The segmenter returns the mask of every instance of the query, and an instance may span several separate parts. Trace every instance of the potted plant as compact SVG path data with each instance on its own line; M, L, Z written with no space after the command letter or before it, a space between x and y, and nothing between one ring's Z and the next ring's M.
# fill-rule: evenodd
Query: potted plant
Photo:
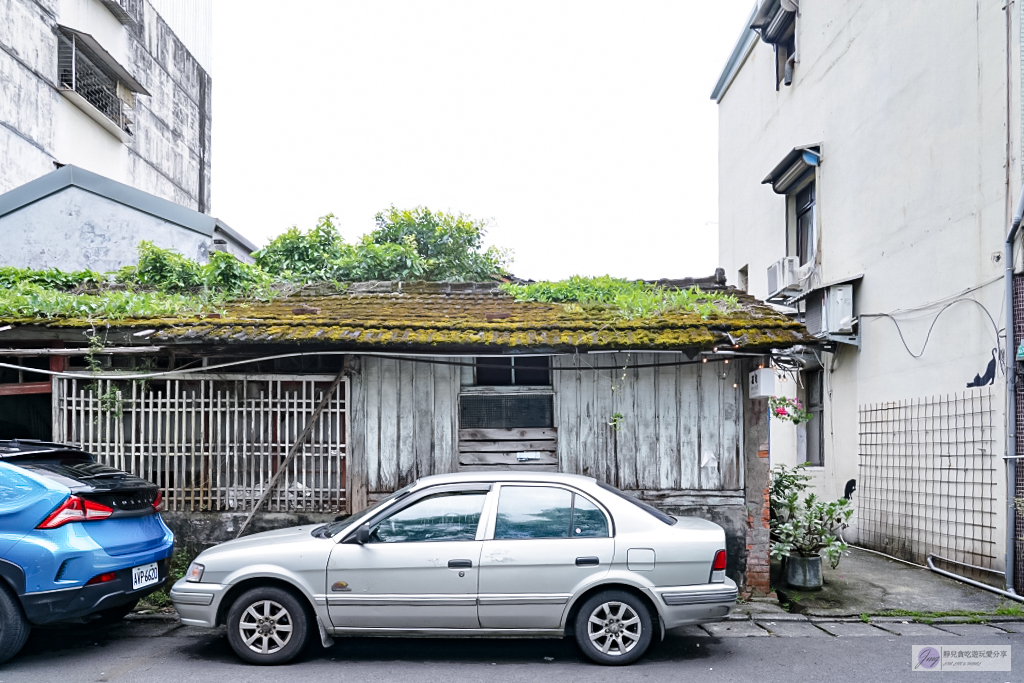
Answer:
M804 495L809 477L802 472L802 465L791 469L781 465L773 470L770 492L771 517L770 522L771 556L784 562L785 582L794 587L806 589L817 589L822 587L821 554L827 556L832 567L836 568L847 545L838 538L838 531L846 525L854 511L849 500L821 501L812 493Z

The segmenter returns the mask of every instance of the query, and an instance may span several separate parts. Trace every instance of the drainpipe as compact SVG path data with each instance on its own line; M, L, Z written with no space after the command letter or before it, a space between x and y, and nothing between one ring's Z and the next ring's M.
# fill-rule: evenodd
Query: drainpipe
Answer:
M1016 492L1016 457L1017 459L1015 376L1016 351L1014 329L1013 295L1014 243L1024 215L1024 187L1021 193L1006 240L1004 261L1005 265L1006 327L1006 417L1007 432L1006 436L1007 508L1006 549L1006 589L1013 594L1015 583L1015 542L1016 510L1014 500Z

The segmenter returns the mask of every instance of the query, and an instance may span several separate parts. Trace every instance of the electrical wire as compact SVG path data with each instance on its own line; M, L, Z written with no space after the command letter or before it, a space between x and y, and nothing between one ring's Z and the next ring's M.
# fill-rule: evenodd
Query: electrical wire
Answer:
M62 378L93 380L101 379L120 380L151 379L165 376L198 373L234 366L286 358L317 356L348 355L367 356L430 364L466 367L507 367L499 364L442 360L405 355L368 352L334 351L317 351L279 354L212 365L146 373L75 373L48 370L0 362L0 367ZM763 354L730 352L719 358L701 358L696 360L678 361L659 363L640 363L628 365L628 369L641 368L674 367L704 363L710 360L718 361L744 357L752 357L761 358ZM574 367L549 367L553 371L570 371L586 369L600 371L614 368L593 366L584 363ZM553 354L531 354L549 356Z
M992 325L996 339L997 349L1000 349L1000 329L986 306L977 300L970 298L961 298L946 304L937 312L930 325L920 352L916 353L912 351L907 342L898 320L891 313L861 314L859 318L887 318L892 321L895 326L901 341L905 349L913 358L917 359L922 357L927 347L936 324L943 313L958 303L970 302L980 307L985 313Z

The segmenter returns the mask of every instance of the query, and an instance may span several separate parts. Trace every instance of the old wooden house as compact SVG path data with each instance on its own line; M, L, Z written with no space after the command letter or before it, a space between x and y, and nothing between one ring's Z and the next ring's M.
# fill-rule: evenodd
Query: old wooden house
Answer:
M167 516L181 528L227 519L231 532L258 505L256 528L355 511L421 476L459 470L517 468L581 473L611 483L669 511L708 517L727 529L731 576L754 589L767 590L767 410L764 400L747 398L747 377L773 350L806 342L803 327L735 289L739 309L706 317L682 311L629 320L599 307L515 301L492 284L380 283L353 284L344 293L309 290L264 304L244 303L205 317L113 321L67 320L0 320L0 406L1 434L69 442L94 452L101 460L157 481L163 488ZM712 277L698 282L707 291L725 290L725 283ZM31 395L36 408L17 408Z

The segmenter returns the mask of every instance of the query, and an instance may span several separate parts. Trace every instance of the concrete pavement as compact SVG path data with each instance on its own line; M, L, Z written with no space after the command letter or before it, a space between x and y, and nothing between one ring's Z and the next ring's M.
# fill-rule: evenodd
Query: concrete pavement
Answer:
M282 667L253 667L240 663L228 646L223 629L209 630L183 626L175 620L130 619L109 628L36 629L22 654L0 667L0 683L37 683L67 680L134 683L216 681L242 682L296 680L314 682L381 681L457 683L464 681L508 681L534 683L541 676L548 683L585 679L592 682L708 680L721 682L783 680L798 683L842 677L868 682L890 683L910 677L911 645L1012 645L1013 672L972 672L970 681L1016 681L1024 669L1024 622L921 624L899 619L871 622L809 618L802 615L740 615L726 622L674 632L639 662L627 668L598 667L581 658L572 640L365 639L340 639L329 651L314 645L293 664Z

